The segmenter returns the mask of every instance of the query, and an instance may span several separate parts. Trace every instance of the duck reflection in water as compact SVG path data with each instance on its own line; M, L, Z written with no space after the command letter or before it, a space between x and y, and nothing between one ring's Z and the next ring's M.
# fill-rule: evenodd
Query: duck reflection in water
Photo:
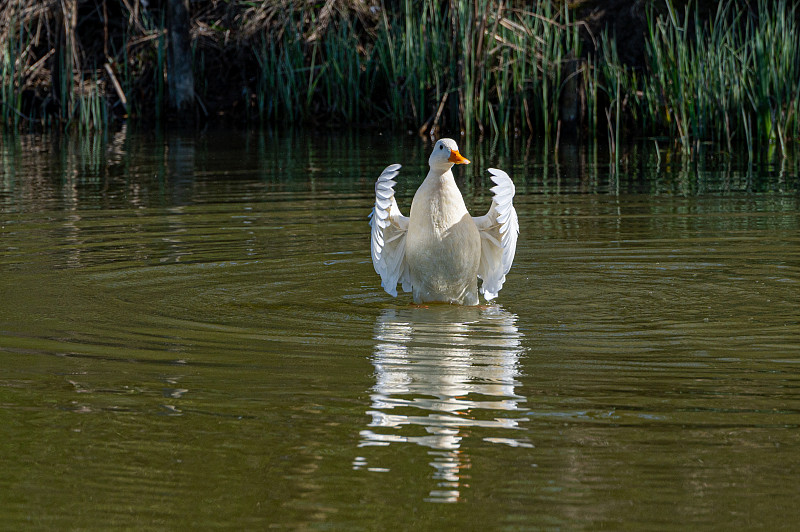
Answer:
M434 479L438 481L427 500L439 502L458 502L470 459L461 448L463 438L476 434L484 434L483 441L518 446L531 447L525 439L512 437L524 418L514 416L526 399L516 393L519 359L523 351L515 315L498 307L435 306L431 308L386 309L378 318L373 332L376 343L373 363L375 367L376 383L372 390L369 428L362 431L360 447L413 443L429 448L428 454L433 457ZM353 468L383 471L388 469L370 465L365 457L357 457ZM421 426L425 434L419 435Z

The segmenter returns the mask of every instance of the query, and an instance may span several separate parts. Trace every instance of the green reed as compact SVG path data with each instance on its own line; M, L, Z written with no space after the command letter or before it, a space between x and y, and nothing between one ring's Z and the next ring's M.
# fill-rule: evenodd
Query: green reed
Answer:
M651 9L647 16L646 53L648 74L638 83L630 82L626 92L636 96L633 100L644 129L657 133L664 132L677 139L685 152L695 151L699 142L710 141L726 146L731 152L735 142L745 142L751 154L760 146L770 149L779 146L783 154L787 153L787 139L800 137L798 114L800 110L800 39L795 6L790 7L785 0L774 2L759 0L756 17L732 1L721 2L715 14L707 21L702 21L696 9L687 8L683 19L679 18L669 1L665 1L669 16L657 16ZM619 65L618 59L606 57L605 65Z
M420 10L412 0L406 0L403 5L403 12L395 17L383 12L374 46L366 62L366 67L373 82L384 89L389 96L386 102L376 101L374 112L385 115L396 125L403 125L410 121L418 126L435 120L434 110L457 90L455 61L452 52L453 43L447 39L452 35L445 19L447 12L433 3L427 3Z
M316 73L316 50L312 55L311 66L305 67L306 56L303 44L290 21L286 27L283 40L279 41L263 35L260 45L255 54L259 69L257 92L257 103L259 114L264 121L292 120L303 118L309 118L313 99L319 79Z
M10 35L2 44L2 54L0 54L0 102L2 102L2 107L1 111L4 123L16 126L19 120L21 91L16 89L18 82L19 75L18 74L17 63L22 58L23 54L22 44L24 32L21 28L16 39L14 35Z
M312 103L319 114L347 123L359 122L376 123L388 119L396 126L415 125L421 132L445 123L450 130L459 128L469 135L475 131L508 135L516 130L555 135L560 117L559 102L567 77L567 64L576 63L581 51L577 25L570 23L568 9L556 9L549 1L536 4L532 11L510 8L490 0L455 0L445 3L428 0L405 0L394 13L382 11L373 39L359 38L347 18L329 26L324 36L312 42L303 41L301 24L289 15L277 36L264 37L254 54L259 67L258 112L262 119L273 120L279 115L297 119L309 118L309 108Z
M347 123L356 123L360 121L361 113L361 102L370 98L363 98L370 93L369 77L363 64L363 59L358 50L359 43L348 21L344 21L339 27L328 31L321 45L313 49L312 57L316 55L317 50L321 48L328 66L320 75L319 85L327 103L327 112L340 117Z
M65 129L76 127L86 131L104 127L107 123L106 103L97 69L85 70L75 63L77 58L74 26L68 22L75 12L65 8L63 14L65 22L62 39L45 56L37 56L36 53L41 44L41 27L37 27L32 18L26 18L25 14L45 12L43 6L20 4L10 5L2 12L4 31L0 36L0 113L4 124L14 127L26 127L56 125ZM40 106L25 104L24 96L28 93L28 100L36 89L37 82L43 72L51 65L55 75L51 77L55 86L49 92L56 98L58 113L54 115L46 115Z

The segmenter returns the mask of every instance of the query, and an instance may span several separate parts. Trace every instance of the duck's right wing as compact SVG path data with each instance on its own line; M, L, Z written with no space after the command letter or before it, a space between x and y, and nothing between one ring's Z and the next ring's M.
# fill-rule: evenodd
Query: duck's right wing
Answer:
M393 187L396 183L394 179L402 165L394 164L387 167L380 175L375 186L375 206L370 216L371 236L371 251L372 259L375 270L382 278L382 286L386 292L393 296L397 296L397 283L401 283L404 291L411 291L411 285L408 267L405 260L405 247L409 218L402 215L395 200Z

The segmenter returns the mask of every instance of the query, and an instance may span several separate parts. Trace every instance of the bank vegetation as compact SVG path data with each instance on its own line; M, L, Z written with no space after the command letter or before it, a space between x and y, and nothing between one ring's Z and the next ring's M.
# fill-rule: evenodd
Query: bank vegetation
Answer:
M616 24L613 10L600 20L603 2L484 0L239 0L196 2L185 0L3 0L0 16L0 115L4 128L34 128L87 131L103 129L124 120L147 124L228 120L239 124L288 126L391 128L425 134L459 131L467 135L538 136L555 145L567 134L608 143L612 150L625 138L648 136L670 139L689 153L701 142L714 142L730 152L740 145L754 152L767 145L786 153L788 144L800 138L800 36L796 1L784 0L675 5L669 0L604 3L633 16L634 24Z

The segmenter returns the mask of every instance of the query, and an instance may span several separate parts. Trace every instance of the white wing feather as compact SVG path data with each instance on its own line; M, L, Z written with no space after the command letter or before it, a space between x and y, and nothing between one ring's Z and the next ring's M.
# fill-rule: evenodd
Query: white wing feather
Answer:
M408 268L405 259L405 245L409 219L400 212L395 199L393 186L397 183L392 179L397 175L401 165L394 164L387 167L378 178L375 187L375 207L370 215L371 237L371 254L375 270L382 278L382 286L386 292L393 296L397 296L397 286L398 282L402 283L403 290L407 292L411 290L411 286Z
M487 214L474 219L481 236L481 256L478 275L483 281L480 291L487 301L494 299L505 282L505 277L510 269L514 259L519 230L518 217L512 202L515 194L515 186L507 173L501 170L490 168L491 179L497 185L490 189L494 194L491 206Z

